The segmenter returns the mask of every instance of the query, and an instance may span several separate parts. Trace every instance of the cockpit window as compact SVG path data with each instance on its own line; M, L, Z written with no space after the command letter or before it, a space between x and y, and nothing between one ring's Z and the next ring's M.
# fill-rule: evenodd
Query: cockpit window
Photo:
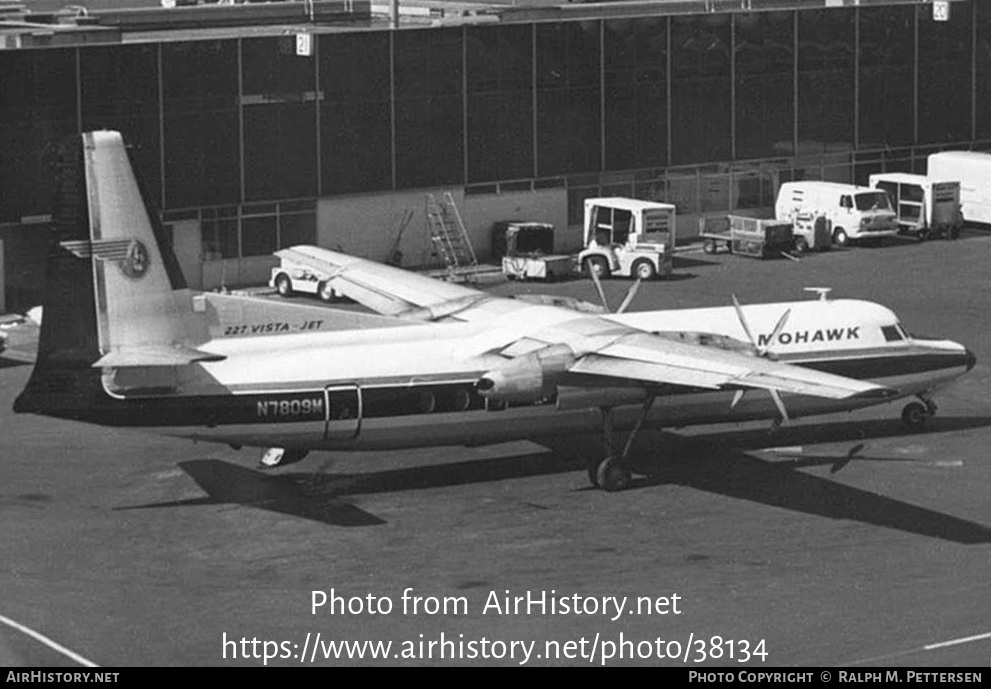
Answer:
M903 340L904 338L898 325L892 325L890 326L882 326L881 330L887 342L898 341Z

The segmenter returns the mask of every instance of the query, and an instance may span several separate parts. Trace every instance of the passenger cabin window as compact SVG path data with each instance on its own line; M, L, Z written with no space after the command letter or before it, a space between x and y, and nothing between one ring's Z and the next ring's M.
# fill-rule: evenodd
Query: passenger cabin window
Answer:
M852 199L849 195L845 195L841 197L840 204L842 208L852 209L853 205Z
M900 341L904 339L899 327L895 324L890 326L882 326L881 330L887 342Z

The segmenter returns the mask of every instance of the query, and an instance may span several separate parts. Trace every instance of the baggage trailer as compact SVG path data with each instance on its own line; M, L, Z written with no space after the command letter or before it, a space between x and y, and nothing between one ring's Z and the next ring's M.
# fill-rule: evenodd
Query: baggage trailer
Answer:
M554 225L534 222L505 221L496 223L493 229L493 256L501 258L502 272L509 279L527 280L532 279L553 280L571 275L574 271L575 258L570 255L554 254Z
M723 245L729 253L765 259L773 256L788 255L793 246L793 227L791 222L729 215L729 230L722 232L704 232L700 235L703 239L703 252L713 255Z

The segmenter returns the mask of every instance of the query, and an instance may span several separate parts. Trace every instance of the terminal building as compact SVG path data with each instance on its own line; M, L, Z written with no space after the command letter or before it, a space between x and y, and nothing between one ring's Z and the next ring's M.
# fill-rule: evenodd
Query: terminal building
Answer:
M426 198L452 195L479 255L489 252L491 227L500 220L553 222L562 251L580 247L583 199L592 196L628 196L677 204L679 237L694 237L707 222L730 212L770 216L779 184L800 179L865 183L872 172L924 172L928 153L946 149L991 150L991 2L973 0L658 0L595 3L519 0L512 4L403 0L399 7L347 0L189 6L156 0L91 0L70 11L54 0L0 0L0 312L39 304L52 209L52 153L59 138L96 128L122 131L191 287L207 289L264 282L278 248L307 242L383 261L400 250L405 267L435 264L425 218Z

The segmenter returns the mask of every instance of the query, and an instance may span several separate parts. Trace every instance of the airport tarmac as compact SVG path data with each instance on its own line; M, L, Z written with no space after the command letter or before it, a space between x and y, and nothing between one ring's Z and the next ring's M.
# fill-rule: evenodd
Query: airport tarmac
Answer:
M715 426L644 435L637 449L652 474L621 494L590 490L583 467L584 452L599 452L598 436L570 438L550 453L533 444L373 453L315 453L302 462L267 473L255 471L258 453L12 413L11 406L31 368L14 362L0 368L0 558L0 664L78 667L81 658L103 666L186 665L261 665L264 651L284 656L267 664L658 665L744 670L783 666L986 666L991 658L991 619L986 567L991 546L991 281L991 235L969 231L959 242L903 243L809 255L798 262L691 253L678 255L674 279L643 284L631 310L726 305L734 292L743 304L809 298L803 287L832 286L832 296L865 298L890 306L911 332L957 340L977 354L977 366L936 398L940 408L931 433L908 433L900 423L901 402L847 414L797 420L771 437L765 423ZM504 609L508 596L545 595L597 609L594 614ZM324 659L330 641L392 641L386 659ZM550 284L504 284L495 293L544 292L597 300L591 281ZM358 613L311 609L312 591L332 592L363 607ZM629 281L604 282L609 303L619 305ZM430 596L449 605L447 613L424 614ZM406 589L421 599L417 615L402 606ZM23 632L30 629L60 645L60 651ZM627 598L621 615L606 597Z

